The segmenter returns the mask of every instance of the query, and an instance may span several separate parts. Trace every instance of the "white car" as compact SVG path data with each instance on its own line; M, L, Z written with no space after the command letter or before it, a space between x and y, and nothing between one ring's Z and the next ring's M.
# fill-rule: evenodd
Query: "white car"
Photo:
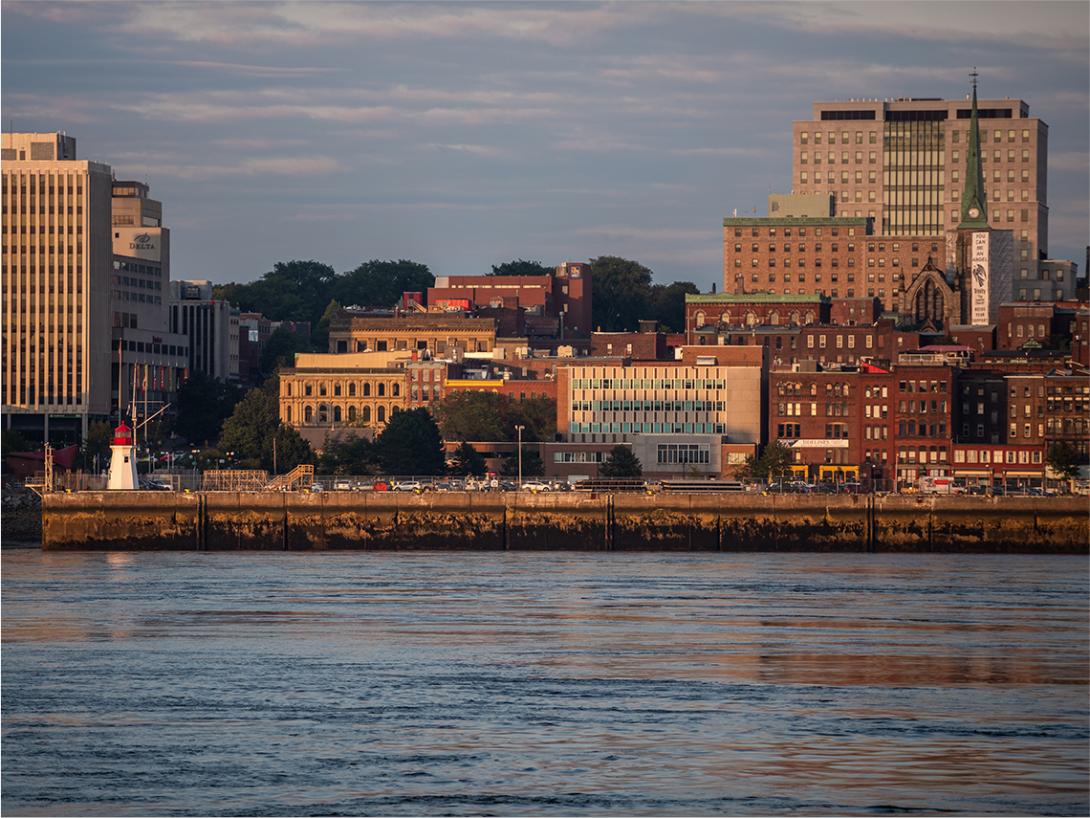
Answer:
M546 492L550 491L551 487L546 483L538 481L531 481L522 484L521 489L523 491L529 491L533 493Z
M404 482L399 482L393 485L392 490L397 491L422 492L424 488L422 484L418 481L406 481Z

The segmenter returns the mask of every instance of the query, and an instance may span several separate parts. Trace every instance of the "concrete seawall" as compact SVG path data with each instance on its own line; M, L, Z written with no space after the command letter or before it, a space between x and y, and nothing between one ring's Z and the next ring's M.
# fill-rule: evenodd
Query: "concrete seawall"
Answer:
M331 549L627 550L1089 553L1090 509L1086 498L1038 498L698 495L451 493L416 495L362 492L284 493L245 493L87 492L43 497L42 545L44 549L286 550Z

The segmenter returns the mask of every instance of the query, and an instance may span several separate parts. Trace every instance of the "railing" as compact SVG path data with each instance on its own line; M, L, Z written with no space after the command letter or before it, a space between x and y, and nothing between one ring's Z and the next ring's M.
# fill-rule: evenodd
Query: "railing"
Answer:
M299 488L308 487L314 484L314 466L309 464L300 464L286 474L276 476L264 486L264 490L279 491L291 491Z
M208 470L203 473L202 491L262 491L268 483L268 473L263 470Z

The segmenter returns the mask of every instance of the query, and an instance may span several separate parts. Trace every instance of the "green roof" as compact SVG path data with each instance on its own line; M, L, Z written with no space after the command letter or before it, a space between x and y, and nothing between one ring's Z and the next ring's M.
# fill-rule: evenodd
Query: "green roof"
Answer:
M685 304L694 303L807 303L816 304L821 302L823 297L818 294L779 294L764 292L760 293L733 293L685 294Z
M723 227L770 226L865 226L872 217L729 217L723 219Z

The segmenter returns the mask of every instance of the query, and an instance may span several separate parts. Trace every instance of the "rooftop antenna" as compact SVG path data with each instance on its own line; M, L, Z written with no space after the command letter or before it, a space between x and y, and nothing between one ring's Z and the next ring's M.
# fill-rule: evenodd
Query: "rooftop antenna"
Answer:
M979 74L978 74L976 66L973 66L973 70L970 73L971 84L973 89L976 90L977 86L978 78Z

